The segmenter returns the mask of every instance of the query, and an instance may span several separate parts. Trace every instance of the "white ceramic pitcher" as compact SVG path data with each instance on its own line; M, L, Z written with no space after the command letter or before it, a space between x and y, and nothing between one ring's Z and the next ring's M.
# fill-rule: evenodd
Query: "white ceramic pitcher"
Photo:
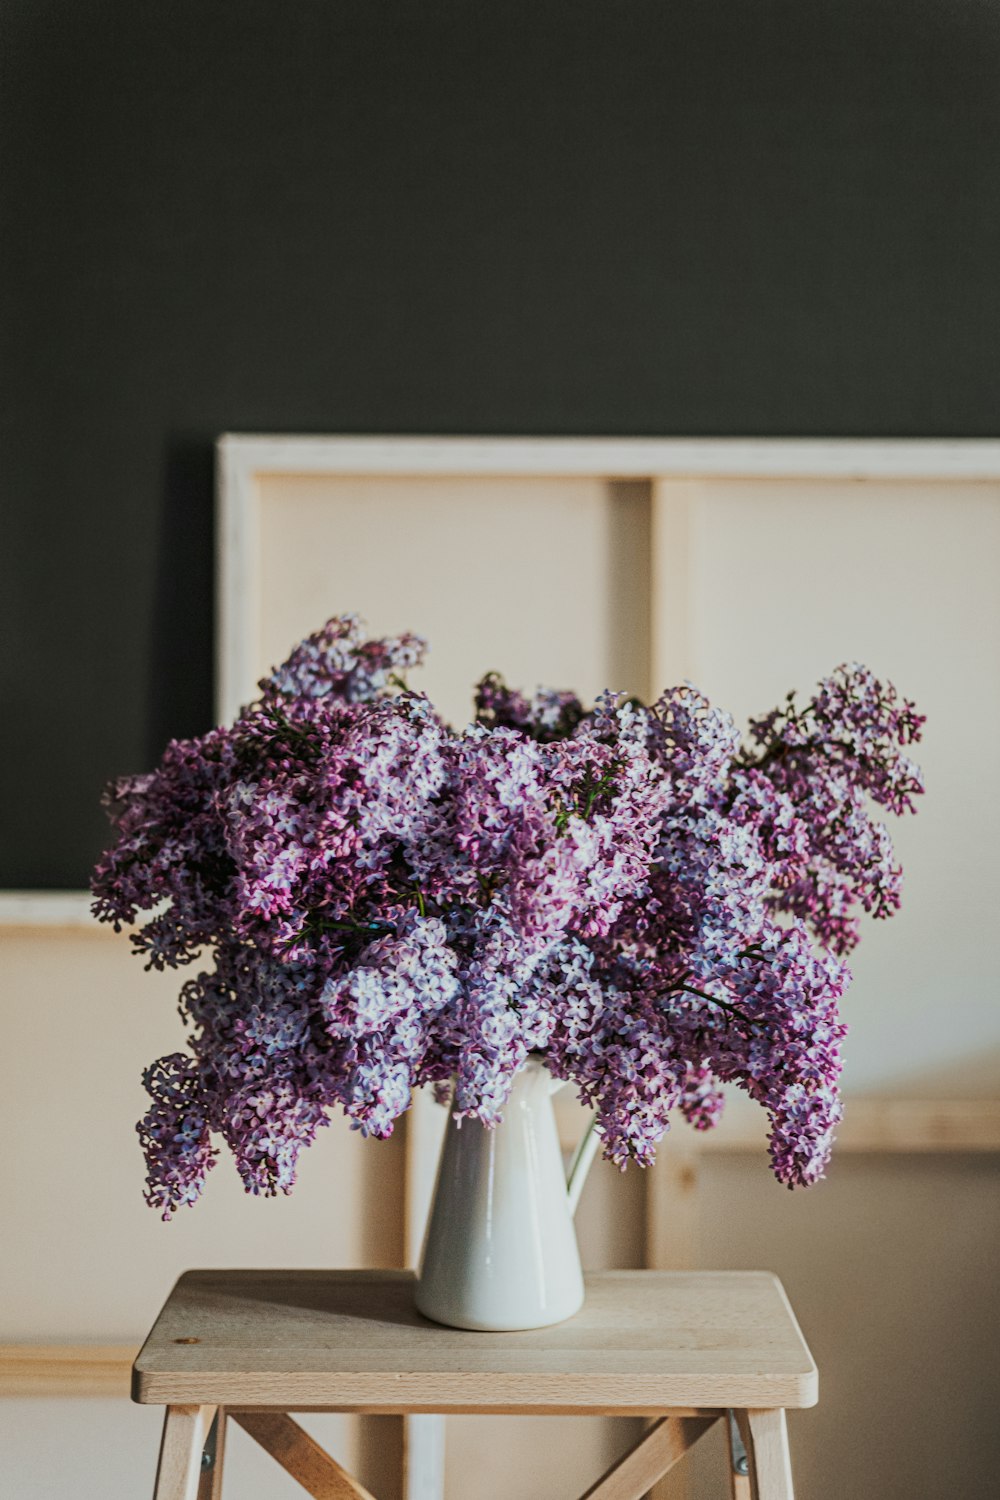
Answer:
M567 1319L583 1305L584 1288L573 1217L599 1139L592 1129L578 1148L567 1179L564 1172L551 1097L562 1084L551 1079L542 1063L532 1057L518 1072L500 1124L490 1129L477 1120L448 1118L418 1276L415 1304L424 1315L448 1326L481 1331L502 1331L542 1327Z

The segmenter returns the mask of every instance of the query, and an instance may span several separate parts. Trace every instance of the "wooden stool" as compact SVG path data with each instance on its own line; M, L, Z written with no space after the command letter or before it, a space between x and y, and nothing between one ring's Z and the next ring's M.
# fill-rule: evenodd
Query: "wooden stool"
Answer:
M431 1324L414 1309L411 1271L193 1271L178 1281L134 1364L133 1400L167 1405L154 1500L219 1500L226 1417L238 1423L318 1500L373 1500L293 1419L290 1412L548 1414L654 1418L638 1444L587 1491L582 1500L639 1500L719 1419L731 1423L732 1495L760 1500L793 1500L784 1409L810 1407L817 1399L817 1371L779 1282L767 1273L609 1272L588 1277L585 1308L575 1317L551 1328L507 1334L461 1332Z

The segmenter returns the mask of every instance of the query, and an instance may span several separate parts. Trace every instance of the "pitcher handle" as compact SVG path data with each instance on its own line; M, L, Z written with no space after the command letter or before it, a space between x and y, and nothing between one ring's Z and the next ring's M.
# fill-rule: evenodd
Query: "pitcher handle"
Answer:
M601 1139L597 1131L597 1116L593 1115L579 1142L573 1155L567 1176L567 1191L568 1205L571 1216L575 1214L586 1179Z

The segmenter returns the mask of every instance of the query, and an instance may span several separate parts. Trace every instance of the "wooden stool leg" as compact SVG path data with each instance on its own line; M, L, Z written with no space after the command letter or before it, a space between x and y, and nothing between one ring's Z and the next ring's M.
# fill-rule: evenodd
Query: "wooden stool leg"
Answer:
M222 1492L223 1470L227 1420L225 1410L220 1407L217 1411L205 1443L198 1493L198 1500L219 1500Z
M736 1418L749 1461L750 1493L753 1500L794 1500L785 1412L781 1409L757 1410L736 1411Z
M730 1485L731 1500L751 1500L751 1493L749 1473L749 1462L739 1430L735 1413L730 1411L727 1418Z
M169 1406L166 1411L153 1500L198 1500L202 1453L216 1410L214 1406Z

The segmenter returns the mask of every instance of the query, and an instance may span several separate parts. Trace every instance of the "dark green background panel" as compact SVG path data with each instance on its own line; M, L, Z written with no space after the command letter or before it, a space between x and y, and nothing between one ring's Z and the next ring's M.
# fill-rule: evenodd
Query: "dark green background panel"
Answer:
M0 4L0 372L3 654L2 885L80 886L104 835L96 796L107 775L150 766L168 736L202 730L212 718L212 441L221 430L392 433L994 436L1000 387L1000 6L939 0L525 0L395 3L384 0L3 0Z

